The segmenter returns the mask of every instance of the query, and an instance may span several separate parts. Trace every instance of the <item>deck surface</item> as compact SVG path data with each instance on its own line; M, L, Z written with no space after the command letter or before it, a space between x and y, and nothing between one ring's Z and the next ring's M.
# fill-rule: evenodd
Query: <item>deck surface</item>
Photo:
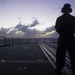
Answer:
M45 55L41 49L38 44L15 44L17 45L8 46L0 47L0 75L54 75L54 69Z

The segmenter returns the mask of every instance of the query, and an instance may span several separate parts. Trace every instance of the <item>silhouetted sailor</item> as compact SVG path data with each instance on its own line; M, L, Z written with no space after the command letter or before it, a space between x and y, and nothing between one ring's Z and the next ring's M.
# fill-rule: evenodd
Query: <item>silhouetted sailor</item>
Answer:
M55 28L57 32L59 35L58 41L58 45L56 55L56 64L57 70L56 68L57 75L61 75L61 71L62 69L65 65L65 60L66 50L68 50L71 62L72 67L72 71L73 75L75 75L75 41L74 37L75 29L75 17L70 14L72 12L71 5L67 3L66 3L61 10L61 12L64 14L62 15L61 16L57 18Z

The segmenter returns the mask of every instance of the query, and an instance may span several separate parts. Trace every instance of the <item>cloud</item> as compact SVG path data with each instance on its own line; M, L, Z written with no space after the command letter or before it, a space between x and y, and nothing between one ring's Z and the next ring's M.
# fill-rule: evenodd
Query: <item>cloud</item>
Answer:
M54 32L49 36L53 38L58 38L59 36L60 35L56 32Z
M40 24L36 18L30 26L31 27L33 27L39 24Z
M11 28L1 28L0 31L0 35L6 35L7 33L10 29Z
M24 25L20 23L18 25L17 24L15 28L19 30L19 31L26 32L27 31L29 26Z
M25 37L32 38L36 38L38 33L38 30L34 29L28 29L25 35L23 36Z
M38 25L36 24L41 24L37 21L39 20L34 20L33 23L32 23L28 25L23 24L19 22L20 23L15 26L16 27L10 28L1 28L0 31L0 35L5 35L6 37L15 38L47 38L54 37L58 37L58 35L55 31L55 30L54 26L49 27L42 31L35 29L34 26ZM32 29L32 27L33 27L33 28Z
M29 27L31 26L27 25L28 26L21 24L19 24L15 26L15 28L18 32L19 31L23 32L23 37L27 38L28 37L34 37L32 38L36 37L37 33L38 35L38 30L34 29L30 29ZM17 35L17 34L16 33L16 35Z
M11 28L7 33L6 37L15 38L23 38L24 36L23 35L25 34L21 31L20 31L15 28Z
M58 38L59 36L59 34L55 31L51 31L53 32L48 32L45 36L45 38Z
M21 25L23 24L19 24L15 26L15 27L7 29L8 28L1 28L0 31L0 35L5 35L6 37L15 38L54 38L52 37L57 38L59 36L54 30L53 28L53 31L51 26L51 28L49 26L49 28L45 28L47 29L43 31L39 31L36 29L32 29L28 27L30 26ZM51 29L52 30L48 30L50 29Z
M16 35L14 34L18 31L16 29L12 28L6 33L9 35Z
M19 17L16 19L20 20L23 18Z
M46 32L51 32L55 30L54 24L53 26L46 28Z

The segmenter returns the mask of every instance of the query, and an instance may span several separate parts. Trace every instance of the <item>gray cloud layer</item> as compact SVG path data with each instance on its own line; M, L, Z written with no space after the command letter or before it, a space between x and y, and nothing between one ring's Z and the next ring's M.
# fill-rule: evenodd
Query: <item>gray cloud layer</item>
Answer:
M12 28L1 28L0 31L0 35L2 35L13 38L14 37L15 38L19 38L17 37L22 38L39 38L37 37L41 38L39 37L43 38L41 37L45 38L56 37L54 36L58 37L57 33L56 32L52 33L52 31L55 31L54 26L46 28L44 31L38 31L38 30L34 28L33 30L32 27L36 27L35 26L40 24L38 20L35 19L32 24L28 25L24 25L20 23L14 27Z
M29 26L33 27L39 24L38 20L35 19L31 25Z
M51 31L55 30L54 25L48 28L46 28L46 32L53 32Z

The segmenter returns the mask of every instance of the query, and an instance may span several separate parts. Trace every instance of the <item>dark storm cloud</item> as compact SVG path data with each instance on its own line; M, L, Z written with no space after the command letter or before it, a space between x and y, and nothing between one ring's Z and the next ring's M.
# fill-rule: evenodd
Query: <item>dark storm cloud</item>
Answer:
M25 35L23 36L27 37L34 38L37 36L38 32L38 30L34 29L28 29Z
M16 25L15 29L16 28L21 31L24 32L26 32L27 31L29 26L24 25L20 24Z
M58 38L59 36L59 35L56 31L52 33L49 33L47 36L46 34L46 38Z
M26 25L19 23L19 24L15 26L15 28L17 31L21 31L25 34L22 36L27 37L36 37L39 32L39 31L35 29L31 29L31 27L33 27L37 25L38 24L40 24L37 19L35 19L32 24L28 25Z
M60 35L56 32L55 32L49 36L53 38L58 38L59 36Z
M24 33L24 37L34 37L38 34L38 30L34 29L30 29L29 26L24 25L20 24L19 24L15 26L15 29L17 29L17 31L22 31Z
M7 35L11 35L14 36L17 30L13 29L10 29L7 33Z
M39 24L40 24L38 20L36 18L30 26L31 27L33 27Z
M34 34L35 35L39 32L35 29L28 29L27 32L27 34L33 35Z
M1 28L0 31L0 35L6 35L9 30L10 30L10 28L6 29L8 28Z
M46 28L46 32L51 32L55 30L54 24L53 26L52 26L48 28Z
M15 27L11 28L1 28L0 31L0 35L4 35L8 37L12 37L17 38L19 37L24 38L38 38L39 36L39 38L43 36L47 38L47 37L50 38L48 37L53 37L54 35L54 37L58 35L55 33L50 33L55 30L54 26L49 27L42 31L40 31L34 28L33 29L31 28L37 25L37 24L41 24L37 21L39 20L34 20L32 24L28 25L22 24L20 21L19 24L18 23ZM48 34L47 35L47 33L48 33Z

